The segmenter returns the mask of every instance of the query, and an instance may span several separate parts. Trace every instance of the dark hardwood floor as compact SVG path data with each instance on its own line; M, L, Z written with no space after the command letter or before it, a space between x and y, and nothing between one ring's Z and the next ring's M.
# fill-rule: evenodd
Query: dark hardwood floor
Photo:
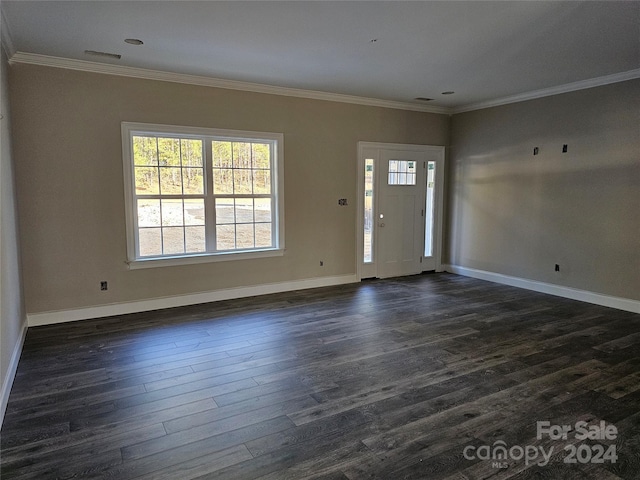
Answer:
M448 274L433 274L289 293L29 329L1 433L1 479L105 478L114 479L389 479L640 479L640 315ZM603 421L617 429L616 438L580 440L574 426L580 420L595 428ZM537 422L572 426L566 440L537 435ZM506 447L507 457L486 460L501 447ZM546 465L541 453L553 450Z

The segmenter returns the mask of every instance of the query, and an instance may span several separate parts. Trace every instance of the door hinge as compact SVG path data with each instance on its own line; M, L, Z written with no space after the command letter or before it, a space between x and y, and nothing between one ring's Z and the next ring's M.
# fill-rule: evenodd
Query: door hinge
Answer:
M427 161L423 162L423 168L426 168L426 162Z
M421 216L424 216L424 209L422 209L421 212Z
M423 258L421 255L420 259L420 263L422 263Z

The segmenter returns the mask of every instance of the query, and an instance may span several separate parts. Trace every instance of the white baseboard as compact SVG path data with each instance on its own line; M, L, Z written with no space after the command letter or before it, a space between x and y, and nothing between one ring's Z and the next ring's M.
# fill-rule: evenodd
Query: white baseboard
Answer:
M199 293L159 298L130 302L95 306L68 310L27 314L28 326L32 327L81 320L148 311L196 304L276 293L320 287L354 283L358 281L356 275L345 275L313 278L300 280L243 287L239 287Z
M493 282L517 287L548 294L599 305L640 314L640 301L606 295L588 291L522 278L505 275L497 273L453 265L445 265L445 270L448 272Z
M11 390L16 374L25 339L27 331L27 327L26 323L23 323L21 333L14 347L7 372L5 376L2 380L2 388L0 394L0 427L2 426Z

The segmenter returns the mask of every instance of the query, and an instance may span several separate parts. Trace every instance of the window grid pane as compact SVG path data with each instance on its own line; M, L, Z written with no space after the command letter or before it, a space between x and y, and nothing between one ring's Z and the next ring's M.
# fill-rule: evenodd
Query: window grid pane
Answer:
M220 142L212 142L212 148L215 207L216 215L216 249L221 250L264 248L273 247L272 227L271 170L271 147L269 143L244 141L238 142Z
M389 160L388 171L388 185L416 185L416 162L407 160Z
M139 231L139 253L141 257L150 256L158 256L170 254L206 252L204 205L204 199L142 199L138 200L137 210Z
M259 197L246 197L242 198L224 197L215 198L217 250L225 250L255 248L266 248L273 247L272 228L272 203L271 198Z
M273 239L274 216L273 209L275 198L271 182L273 163L271 157L275 140L263 141L220 139L214 137L182 138L178 135L135 134L131 133L132 156L132 171L134 175L135 222L137 226L136 245L137 255L142 258L269 248L275 247ZM213 243L207 249L207 217L204 204L212 205L213 210L209 215L210 220L215 219ZM211 183L213 190L206 193L207 171L212 175ZM211 157L204 157L204 147L210 148Z

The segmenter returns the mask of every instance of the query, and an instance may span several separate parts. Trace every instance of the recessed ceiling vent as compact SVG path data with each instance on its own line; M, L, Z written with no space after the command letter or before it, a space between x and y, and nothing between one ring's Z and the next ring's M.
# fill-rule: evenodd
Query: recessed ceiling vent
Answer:
M105 57L116 59L121 59L121 55L119 54L110 53L97 51L89 50L85 50L84 53L88 55L96 56Z
M415 100L425 102L431 101L433 100L432 98L422 97L416 97Z

